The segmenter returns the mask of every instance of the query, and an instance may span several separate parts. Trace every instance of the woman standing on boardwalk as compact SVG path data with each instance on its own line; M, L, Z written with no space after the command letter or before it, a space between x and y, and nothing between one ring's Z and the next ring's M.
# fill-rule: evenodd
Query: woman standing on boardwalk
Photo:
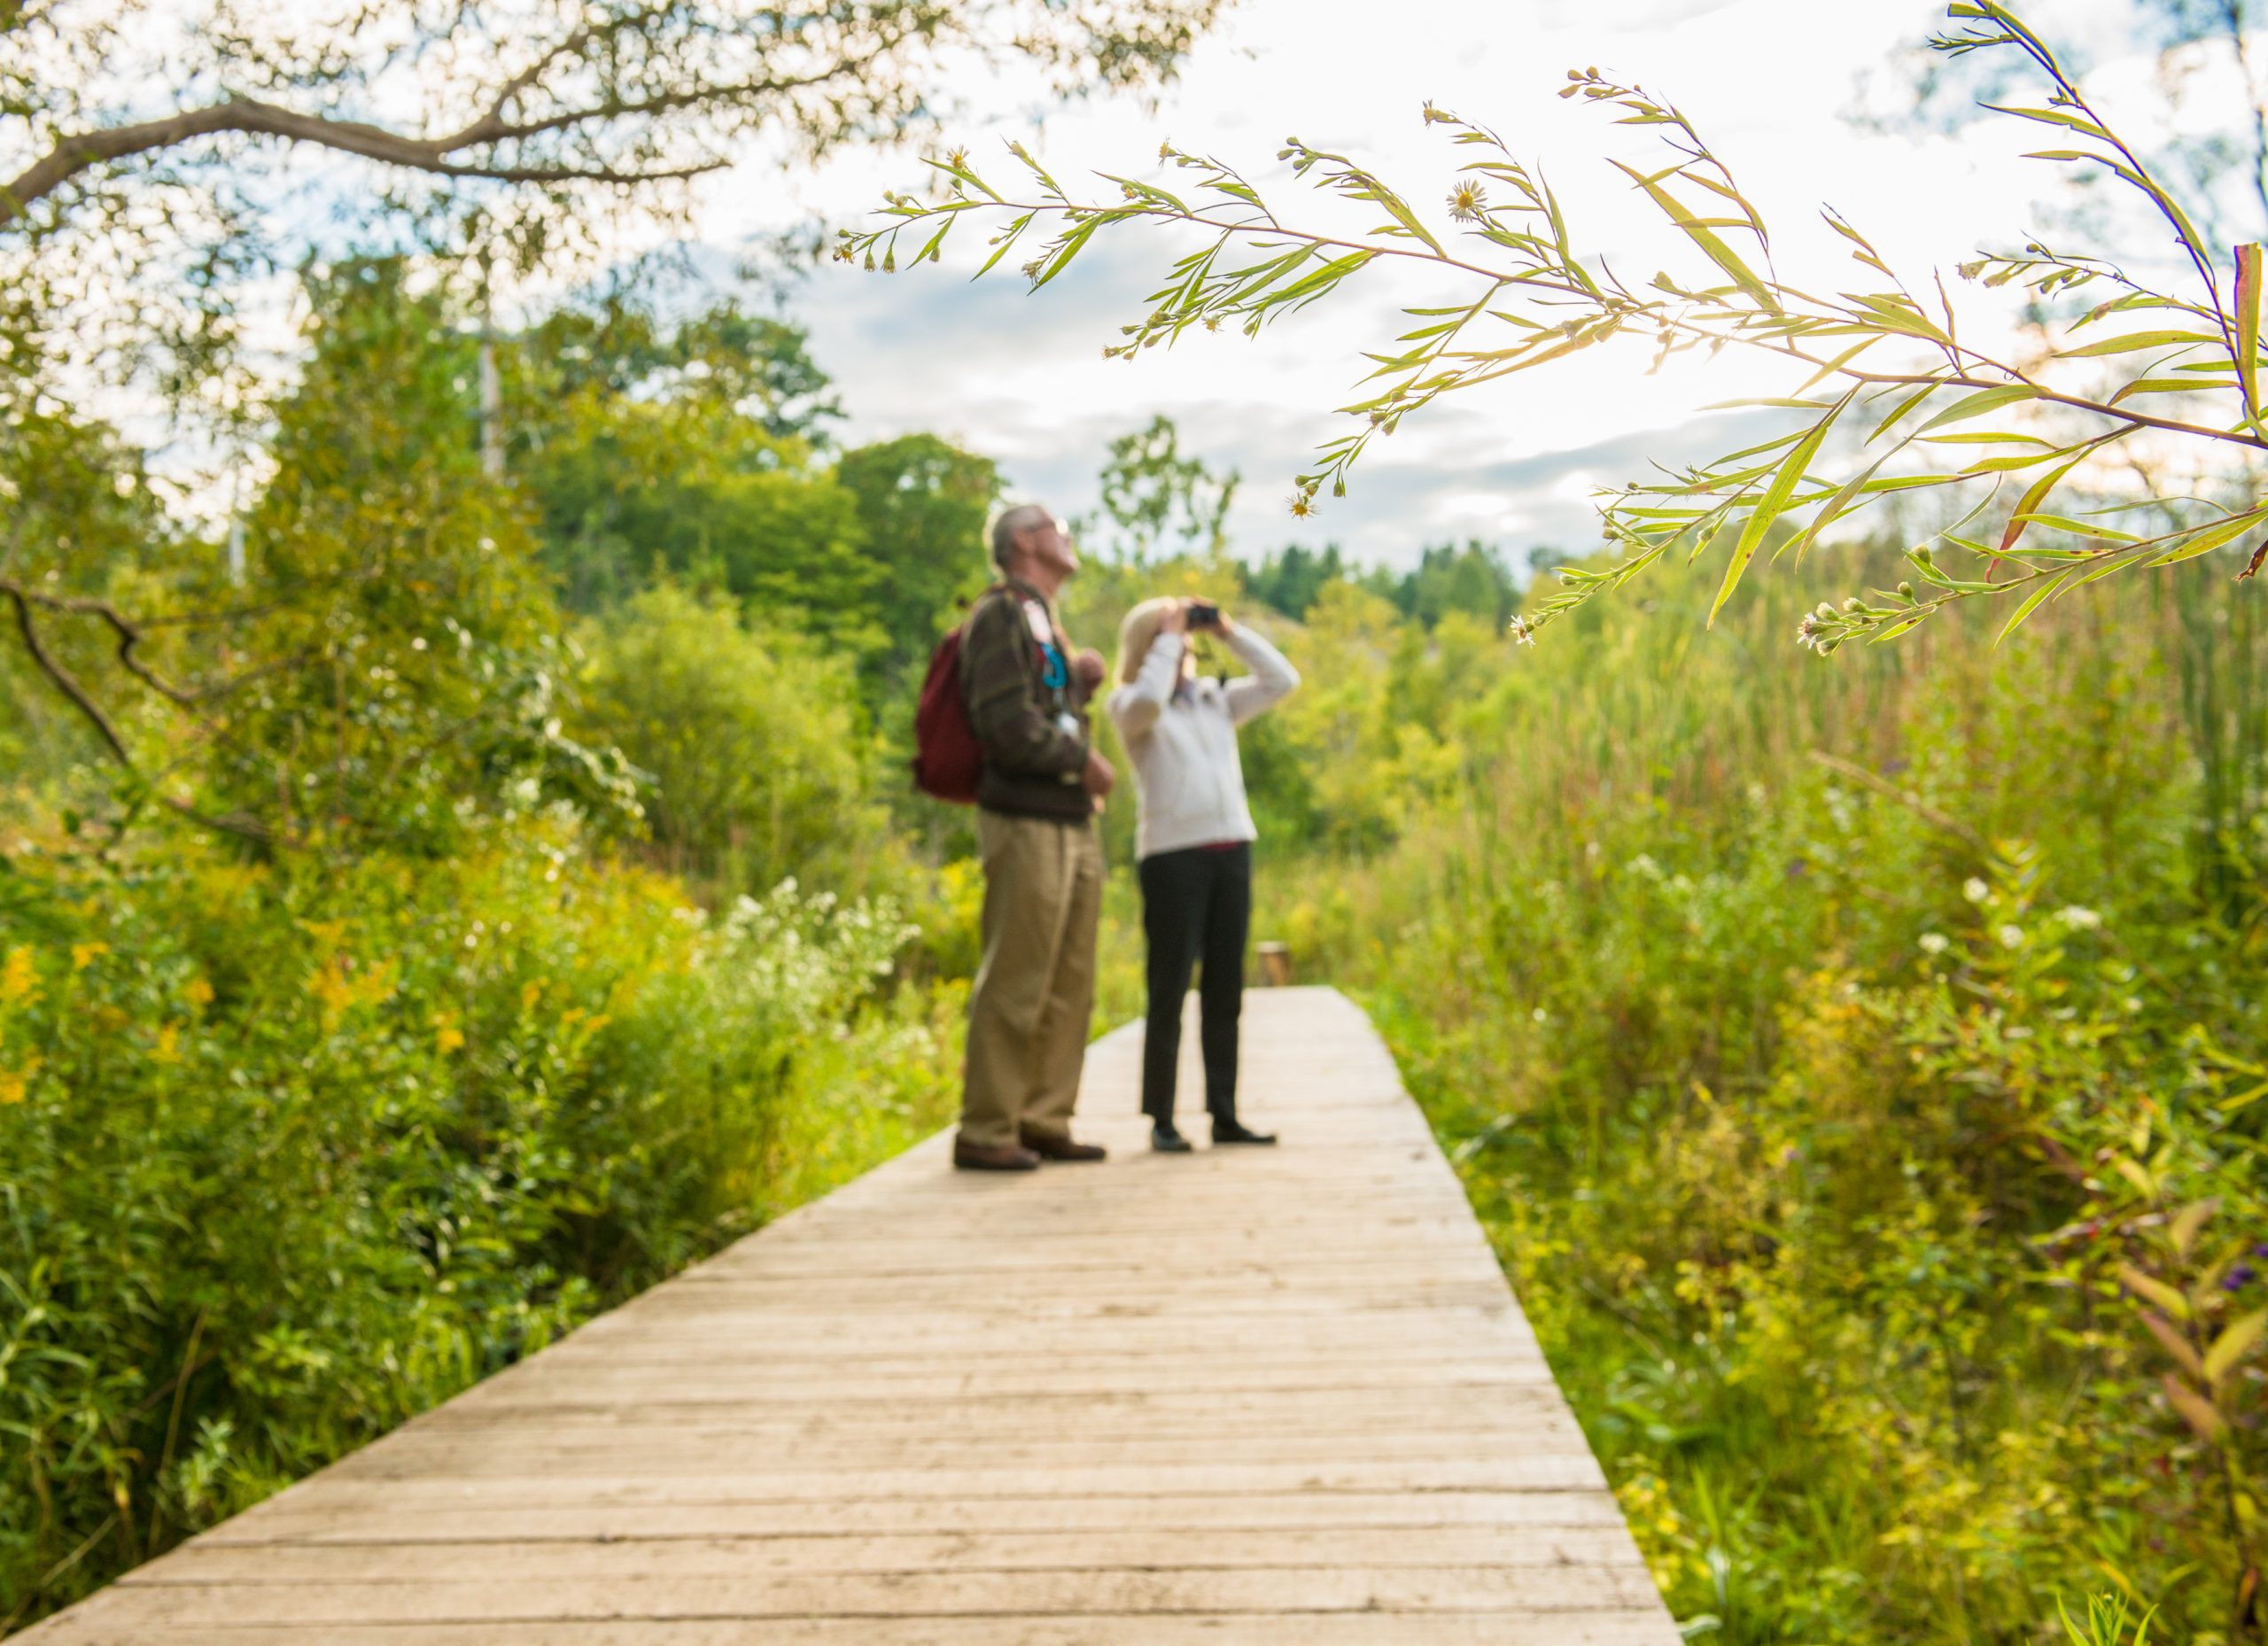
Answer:
M1214 1145L1269 1145L1277 1138L1243 1125L1237 1115L1239 1024L1251 897L1251 845L1257 835L1244 788L1235 729L1288 695L1300 682L1296 671L1268 641L1236 625L1213 603L1184 598L1161 598L1136 606L1122 624L1117 687L1107 705L1133 765L1138 788L1138 852L1147 951L1147 1013L1141 1098L1158 1152L1189 1152L1173 1120L1183 1008L1192 966L1200 966L1200 1044ZM1232 682L1198 678L1189 641L1197 633L1216 633L1253 672Z

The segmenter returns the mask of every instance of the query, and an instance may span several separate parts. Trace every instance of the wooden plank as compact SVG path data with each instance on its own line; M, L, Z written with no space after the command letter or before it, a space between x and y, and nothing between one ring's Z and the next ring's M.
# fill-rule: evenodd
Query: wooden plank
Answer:
M1302 1646L1665 1646L1664 1624L1645 1611L1601 1609L1533 1614L1285 1613L1278 1630L1261 1633L1273 1620L1241 1614L1095 1613L1064 1619L1012 1612L977 1618L566 1620L402 1624L370 1620L293 1628L290 1646L1223 1646L1258 1640L1278 1640ZM80 1609L49 1638L75 1646L134 1646L156 1638L174 1646L241 1646L249 1638L273 1642L274 1633L167 1623L161 1636L131 1619L111 1620L97 1603Z
M248 1625L271 1630L361 1621L437 1622L484 1620L944 1617L1140 1611L1274 1615L1340 1611L1539 1611L1637 1605L1655 1594L1642 1567L1616 1565L1372 1568L1354 1565L1195 1569L1065 1569L1008 1572L980 1571L575 1577L533 1580L500 1571L478 1579L354 1583L120 1585L112 1593L113 1619L138 1613L154 1624Z
M305 1543L452 1543L562 1540L574 1542L713 1538L918 1536L945 1531L967 1536L970 1500L842 1498L825 1501L611 1506L576 1501L504 1509L341 1505L310 1498L304 1508L273 1499L209 1532L190 1548ZM1290 1530L1490 1526L1621 1528L1619 1507L1604 1490L1564 1492L1294 1493L1098 1497L994 1497L982 1501L983 1526L992 1533L1176 1531L1218 1540L1224 1549L1239 1544L1219 1535Z
M32 1631L40 1642L354 1642L356 1646L1193 1646L1198 1641L1312 1646L1668 1646L1677 1635L1456 1183L1361 1013L1327 990L1256 993L1246 1020L1248 1111L1286 1132L1282 1148L1153 1157L1137 1110L1139 1032L1106 1037L1091 1052L1081 1128L1117 1150L1110 1163L1006 1178L954 1175L940 1137L743 1242Z
M674 1539L442 1541L277 1545L195 1544L128 1574L123 1583L167 1585L355 1583L489 1580L504 1571L521 1580L735 1576L753 1572L857 1572L1353 1567L1382 1568L1612 1565L1627 1553L1623 1528L1611 1525L1541 1528L1531 1526L1379 1527L1251 1531L1233 1539L1188 1527L1130 1531L1116 1526L1036 1531L823 1536L801 1533Z

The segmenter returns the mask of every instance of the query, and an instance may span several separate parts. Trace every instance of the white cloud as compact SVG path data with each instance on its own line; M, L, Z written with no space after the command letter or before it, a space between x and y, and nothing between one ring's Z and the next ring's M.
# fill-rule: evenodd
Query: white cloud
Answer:
M1578 228L1635 279L1678 252L1602 153L1643 154L1648 140L1556 97L1567 66L1596 66L1682 103L1775 223L1782 271L1827 282L1845 277L1847 249L1816 220L1817 205L1830 199L1919 278L2023 229L2031 196L2054 182L2019 162L2019 134L1884 132L1849 121L1864 74L1923 40L1942 12L1926 0L1877 0L1825 8L1797 30L1774 0L1404 0L1388 11L1340 0L1246 0L1154 113L1119 101L1054 113L1037 135L1014 113L956 126L952 134L1001 178L1014 169L998 151L1006 135L1023 136L1066 181L1100 169L1151 171L1159 137L1231 159L1309 221L1349 209L1308 195L1271 158L1285 133L1355 154L1432 208L1461 157L1416 118L1427 98L1495 126L1517 152L1540 159ZM1785 375L1762 360L1680 361L1652 377L1643 347L1596 353L1475 393L1409 423L1357 470L1350 495L1296 523L1283 504L1364 368L1359 354L1401 330L1395 306L1432 293L1379 279L1252 341L1204 336L1127 364L1101 359L1175 252L1168 237L1122 236L1037 295L1004 271L970 284L974 260L883 277L829 265L794 296L822 363L842 381L854 439L928 426L998 455L1017 486L1072 513L1090 509L1107 439L1164 411L1211 460L1247 477L1231 527L1243 552L1334 540L1361 555L1402 563L1452 532L1501 535L1509 550L1594 540L1588 494L1594 477L1628 479L1649 456L1689 462L1728 437L1721 415L1696 420L1709 403L1788 392ZM845 159L759 206L746 186L723 188L711 228L757 229L816 206L841 221L918 179L912 161L865 155Z

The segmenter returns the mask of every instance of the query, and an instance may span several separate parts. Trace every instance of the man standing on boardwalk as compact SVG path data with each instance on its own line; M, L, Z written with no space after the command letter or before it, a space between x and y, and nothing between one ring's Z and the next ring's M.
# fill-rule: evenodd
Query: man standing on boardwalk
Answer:
M1045 1161L1100 1161L1106 1151L1070 1137L1092 1006L1103 867L1094 815L1115 782L1115 770L1091 745L1085 709L1106 669L1097 652L1073 653L1054 607L1056 594L1079 567L1072 540L1048 510L1030 504L1004 512L992 530L991 554L1002 581L978 601L964 628L959 669L970 720L983 754L977 791L979 843L985 878L982 960L970 996L962 1117L952 1159L964 1170L1030 1170Z

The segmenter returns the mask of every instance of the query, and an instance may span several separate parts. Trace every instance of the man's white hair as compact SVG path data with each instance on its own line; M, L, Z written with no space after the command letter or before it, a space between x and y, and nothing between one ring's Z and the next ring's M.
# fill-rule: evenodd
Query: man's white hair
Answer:
M1050 511L1041 505L1027 504L1011 508L1001 514L993 524L990 540L991 558L996 565L1005 570L1016 549L1018 533L1045 526L1052 518Z

